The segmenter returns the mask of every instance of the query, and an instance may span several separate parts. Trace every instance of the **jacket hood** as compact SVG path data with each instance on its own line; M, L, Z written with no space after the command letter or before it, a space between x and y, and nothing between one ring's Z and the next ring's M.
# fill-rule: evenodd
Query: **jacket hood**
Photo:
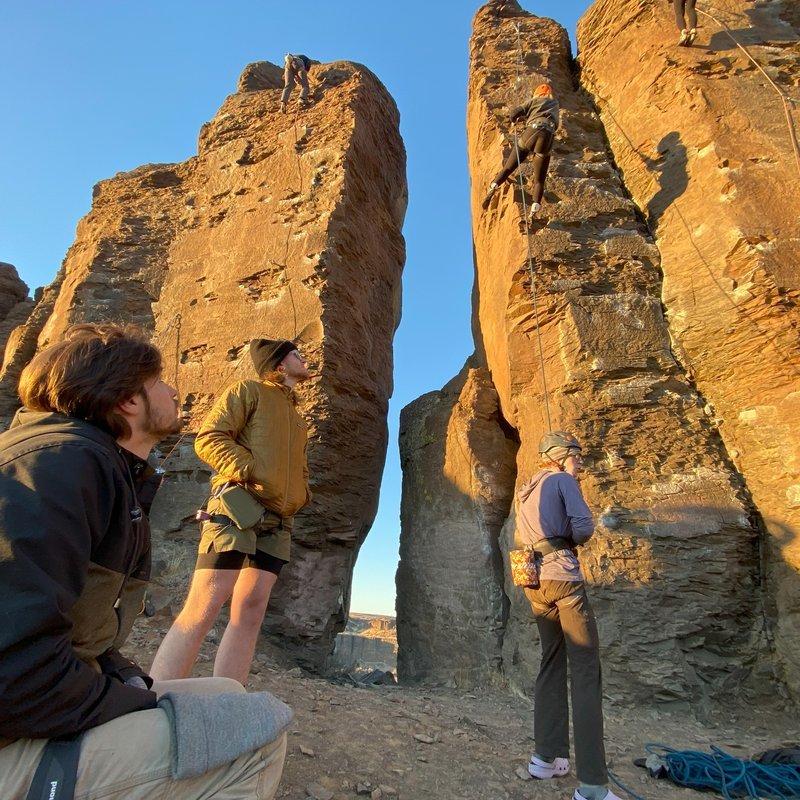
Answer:
M520 501L525 501L544 478L546 476L550 474L556 474L550 470L544 469L535 474L532 478L520 487L518 494Z
M41 434L70 433L82 436L107 445L115 445L115 440L111 435L94 424L56 412L44 412L21 408L16 413L9 426L7 434L19 434L20 438Z

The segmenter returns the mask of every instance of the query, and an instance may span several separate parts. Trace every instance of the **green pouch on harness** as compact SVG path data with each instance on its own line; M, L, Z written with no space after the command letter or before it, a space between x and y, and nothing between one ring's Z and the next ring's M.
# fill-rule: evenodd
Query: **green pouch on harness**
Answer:
M243 487L235 483L225 488L213 498L216 513L222 514L230 518L237 528L242 531L253 528L258 524L265 512L264 506ZM208 504L210 511L212 503Z

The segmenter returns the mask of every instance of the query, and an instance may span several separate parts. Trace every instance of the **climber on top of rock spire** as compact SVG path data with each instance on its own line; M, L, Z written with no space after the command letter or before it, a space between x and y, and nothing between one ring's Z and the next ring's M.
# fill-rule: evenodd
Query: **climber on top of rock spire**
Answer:
M309 104L308 98L309 86L307 74L311 64L310 60L306 55L287 53L285 57L284 80L284 86L281 98L281 110L284 114L287 109L287 103L295 83L301 87L299 105L302 109Z
M499 185L503 183L517 167L523 163L530 153L534 152L534 176L533 198L531 206L531 216L535 215L540 209L555 133L559 124L559 105L553 94L550 84L542 83L534 90L533 97L522 105L510 110L509 115L513 122L525 116L527 126L519 138L517 147L509 155L501 169L493 179L481 206L486 209Z
M672 0L675 14L676 24L680 33L678 45L688 47L692 45L696 37L697 31L697 16L695 8L696 0Z

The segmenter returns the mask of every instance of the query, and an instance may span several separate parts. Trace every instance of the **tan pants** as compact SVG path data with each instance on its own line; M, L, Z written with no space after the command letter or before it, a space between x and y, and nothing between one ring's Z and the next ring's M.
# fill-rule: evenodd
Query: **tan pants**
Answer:
M195 778L177 781L171 778L171 730L166 714L159 708L126 715L85 732L82 740L75 800L201 800L212 797L216 800L272 800L277 792L286 752L286 734L263 748L240 756L236 761ZM0 797L4 800L25 800L32 779L46 741L25 739L15 742L0 750ZM153 688L159 695L168 692L191 692L211 695L245 690L238 682L225 678L197 678L157 683Z

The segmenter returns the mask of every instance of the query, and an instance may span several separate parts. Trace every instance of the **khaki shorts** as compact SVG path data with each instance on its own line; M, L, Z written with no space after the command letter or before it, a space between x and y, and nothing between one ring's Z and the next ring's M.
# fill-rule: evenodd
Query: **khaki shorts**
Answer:
M282 519L277 515L267 511L259 528L248 528L242 531L233 524L223 524L209 521L202 523L202 532L198 552L204 554L213 551L219 553L233 550L250 555L255 554L257 550L273 556L286 562L290 561L292 519ZM207 511L211 514L218 514L213 498L209 503Z

